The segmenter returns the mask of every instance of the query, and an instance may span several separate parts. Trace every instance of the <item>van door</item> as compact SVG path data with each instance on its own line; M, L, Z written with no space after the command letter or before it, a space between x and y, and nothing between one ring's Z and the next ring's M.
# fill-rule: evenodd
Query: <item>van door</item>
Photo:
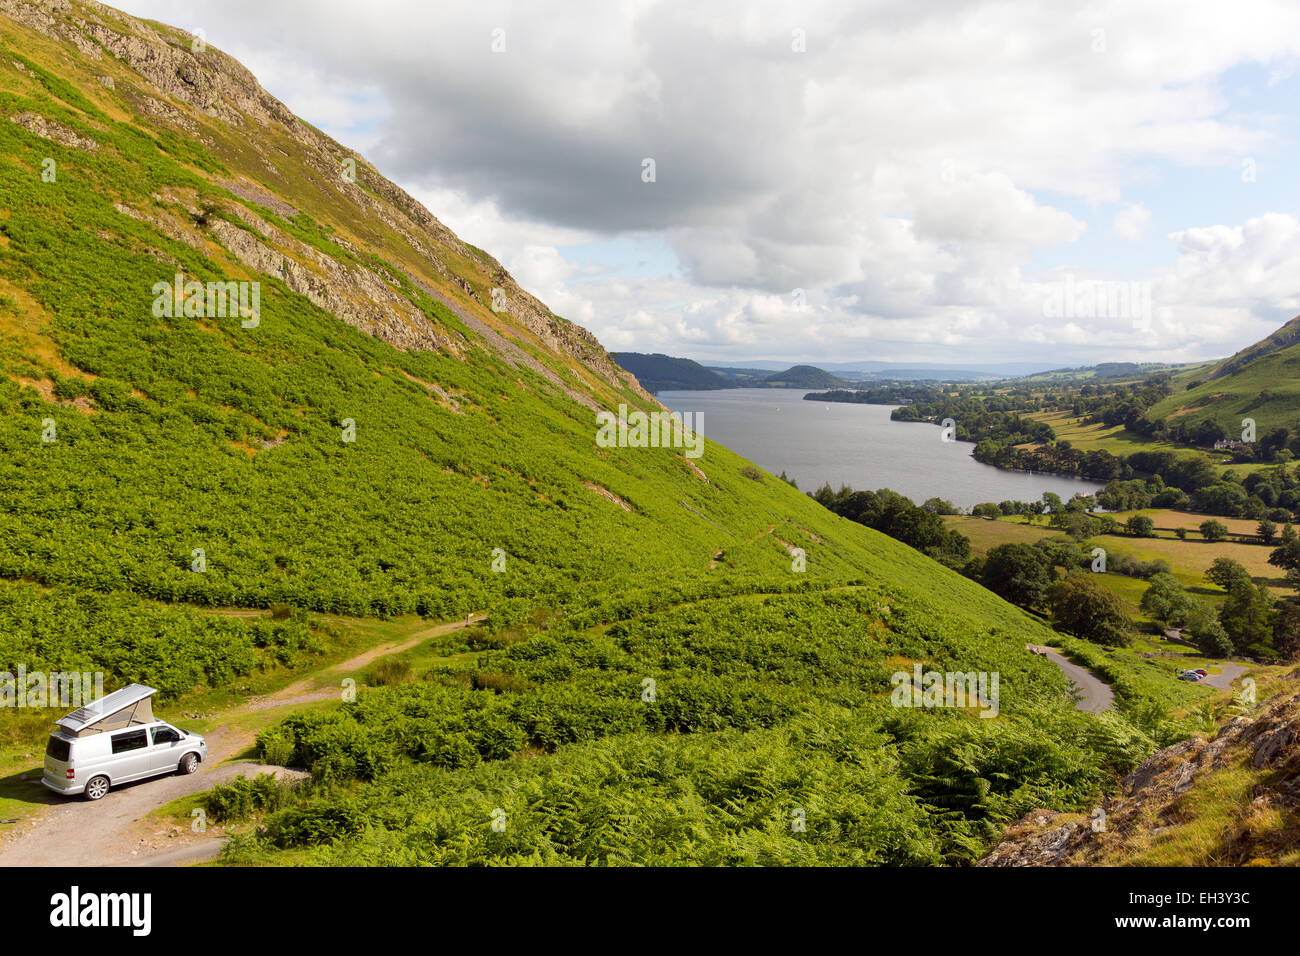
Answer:
M157 773L177 769L181 753L180 746L181 735L176 729L164 724L160 724L152 729L153 746L150 753L150 772Z
M61 789L69 787L73 784L67 779L66 773L71 764L71 745L70 741L56 734L51 734L47 745L44 765L43 776L54 786Z
M105 768L114 784L125 782L147 776L150 772L151 749L148 733L145 728L116 732L111 737L111 755Z

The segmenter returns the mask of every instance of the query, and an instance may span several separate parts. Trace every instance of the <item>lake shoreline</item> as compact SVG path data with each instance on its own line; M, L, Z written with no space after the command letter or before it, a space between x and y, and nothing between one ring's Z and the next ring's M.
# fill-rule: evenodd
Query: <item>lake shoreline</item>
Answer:
M1077 493L1093 494L1103 486L1100 482L1074 475L1006 469L974 459L972 442L942 441L934 423L894 421L890 416L896 405L804 401L815 389L765 389L667 390L656 396L671 411L701 414L700 429L708 438L749 459L775 475L786 473L803 491L846 485L858 491L888 488L921 504L934 496L965 509L986 501L1040 501L1043 493L1052 492L1066 499Z

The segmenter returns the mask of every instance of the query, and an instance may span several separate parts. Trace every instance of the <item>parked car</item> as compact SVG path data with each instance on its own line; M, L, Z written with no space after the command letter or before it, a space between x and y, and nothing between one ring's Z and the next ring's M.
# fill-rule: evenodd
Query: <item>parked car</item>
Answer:
M101 800L112 787L169 773L193 774L207 755L206 741L199 735L189 733L153 717L150 699L156 690L135 683L57 721L60 729L51 734L46 749L42 784L61 795L84 795L87 800Z
M1193 671L1203 677L1208 677L1209 673L1207 669L1201 668L1197 668Z
M1200 681L1207 675L1194 670L1188 670L1179 675L1178 679L1186 681Z

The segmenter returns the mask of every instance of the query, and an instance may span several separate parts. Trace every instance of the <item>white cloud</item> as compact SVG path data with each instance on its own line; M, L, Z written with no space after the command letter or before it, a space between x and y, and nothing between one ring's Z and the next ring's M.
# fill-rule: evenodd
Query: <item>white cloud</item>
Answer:
M1131 242L1138 242L1144 239L1150 227L1152 218L1151 212L1142 203L1135 203L1127 206L1116 213L1112 227L1114 235L1119 239Z
M563 4L368 2L362 17L352 0L119 0L127 10L189 27L205 24L210 41L244 60L292 109L355 144L468 240L489 250L556 311L589 326L609 346L717 357L1023 357L1112 357L1107 349L1153 358L1183 355L1280 320L1295 298L1284 278L1298 263L1287 217L1205 227L1188 196L1165 270L1129 276L1122 246L1108 272L1095 258L1079 277L1151 279L1158 287L1156 320L1148 331L1103 322L1055 326L1041 314L1044 289L1055 278L1035 271L1088 236L1083 210L1120 204L1108 231L1124 243L1143 240L1154 219L1141 191L1160 166L1239 169L1242 156L1269 157L1282 143L1276 116L1237 113L1218 84L1225 71L1255 63L1272 84L1286 83L1300 57L1300 7L1285 0L1240 0L1228 17L1214 0L1181 4L1175 17L1160 0L1102 0L1082 6L891 0L866 8L850 2L757 0L574 0ZM661 275L588 275L568 248L631 233L663 237L682 265ZM795 287L808 290L808 314L784 307ZM641 159L657 160L658 182L641 182ZM490 52L495 28L506 30L506 53ZM807 33L806 53L790 48L796 27ZM1093 49L1097 29L1104 30L1104 52Z

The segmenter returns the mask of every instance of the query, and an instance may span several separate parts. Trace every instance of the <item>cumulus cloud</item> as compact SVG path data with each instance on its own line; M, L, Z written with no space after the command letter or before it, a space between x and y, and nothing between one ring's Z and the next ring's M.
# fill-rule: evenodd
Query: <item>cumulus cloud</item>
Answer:
M1150 227L1152 218L1150 210L1140 203L1135 203L1127 206L1116 213L1113 223L1113 233L1119 239L1132 242L1137 242L1144 239Z
M1215 335L1246 335L1267 316L1277 326L1294 298L1281 277L1300 263L1284 222L1266 216L1242 225L1206 225L1190 201L1168 244L1168 266L1144 276L1126 276L1123 246L1077 270L1080 278L1146 279L1161 289L1156 319L1141 331L1099 322L1054 325L1043 313L1044 289L1061 280L1038 265L1046 255L1059 262L1089 236L1085 210L1121 207L1098 231L1130 244L1149 234L1152 218L1140 191L1156 166L1239 168L1243 156L1266 156L1280 144L1274 117L1235 112L1218 83L1226 71L1253 63L1275 84L1286 83L1300 54L1300 7L1283 0L1242 0L1228 17L1215 2L1182 3L1176 17L1158 0L1057 4L888 0L868 6L848 2L757 0L570 0L564 4L456 3L332 0L119 0L128 11L206 31L210 41L242 59L292 108L365 152L467 239L490 250L553 308L592 328L610 348L656 350L719 358L999 357L1106 358L1115 347L1150 358L1193 353ZM659 237L676 255L677 269L592 275L582 264L582 246L628 235ZM806 295L806 312L791 306L796 288ZM656 163L653 183L641 176L647 157Z

